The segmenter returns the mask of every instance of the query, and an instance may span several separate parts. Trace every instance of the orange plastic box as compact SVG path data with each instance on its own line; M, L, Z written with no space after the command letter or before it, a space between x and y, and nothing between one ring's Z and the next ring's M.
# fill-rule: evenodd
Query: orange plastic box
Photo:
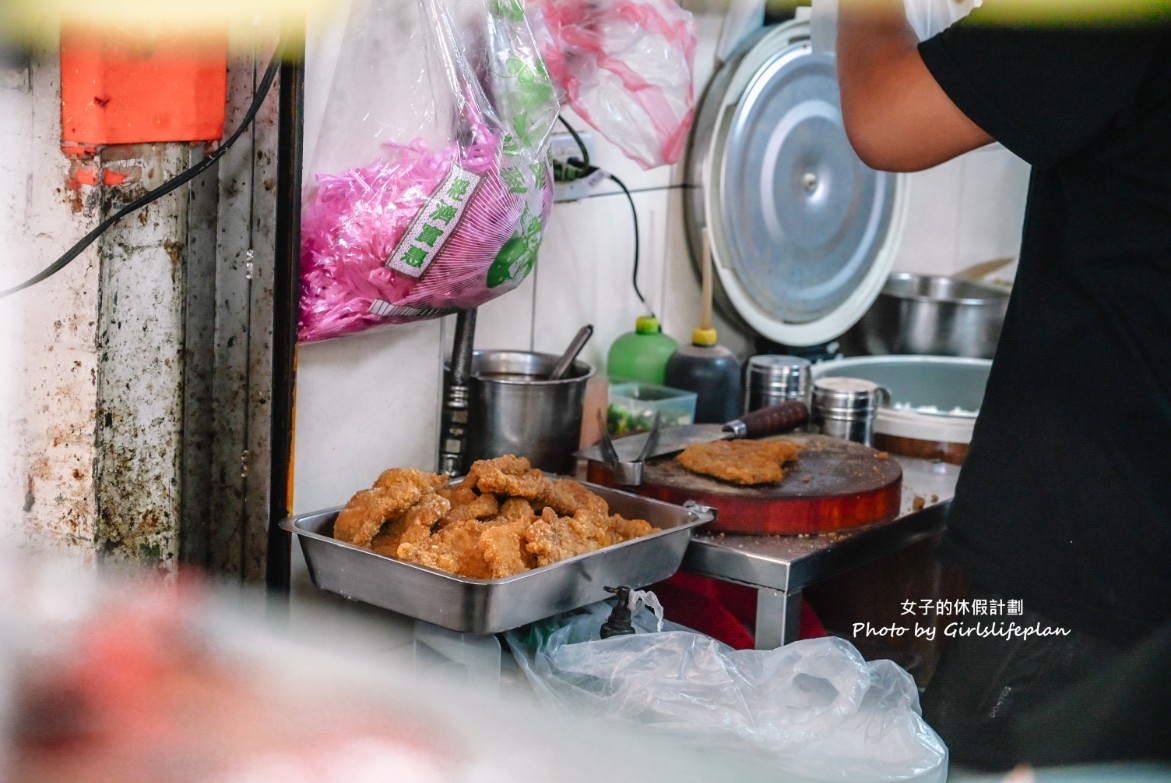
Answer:
M227 36L188 36L175 31L160 32L97 30L70 26L61 30L60 54L62 77L62 145L65 149L152 142L216 140L222 137L226 97Z

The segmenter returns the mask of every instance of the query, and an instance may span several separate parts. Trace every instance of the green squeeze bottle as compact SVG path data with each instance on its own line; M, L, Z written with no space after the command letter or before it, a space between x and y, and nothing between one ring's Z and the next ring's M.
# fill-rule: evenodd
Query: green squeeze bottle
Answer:
M674 339L662 332L660 322L653 315L637 317L634 331L625 333L618 337L610 347L607 358L607 374L612 383L636 381L659 385L664 384L666 366L669 358L678 350L678 344Z

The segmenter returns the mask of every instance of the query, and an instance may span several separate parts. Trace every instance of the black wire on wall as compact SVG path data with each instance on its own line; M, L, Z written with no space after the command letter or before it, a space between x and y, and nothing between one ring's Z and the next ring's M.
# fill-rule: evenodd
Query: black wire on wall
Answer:
M209 155L196 164L124 206L108 217L50 264L32 277L13 287L0 291L0 300L41 282L55 274L72 262L91 244L116 223L129 214L176 190L216 164L252 124L278 72L281 51L279 47L268 65L250 106L239 126Z

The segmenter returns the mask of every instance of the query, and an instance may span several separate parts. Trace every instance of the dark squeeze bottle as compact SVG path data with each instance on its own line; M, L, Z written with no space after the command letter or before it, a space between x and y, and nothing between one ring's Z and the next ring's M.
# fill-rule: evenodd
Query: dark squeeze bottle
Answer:
M740 362L730 350L717 344L717 334L715 329L696 328L693 333L691 344L682 346L667 360L665 382L667 386L694 392L697 396L694 422L699 423L723 423L737 418L741 415L742 391Z

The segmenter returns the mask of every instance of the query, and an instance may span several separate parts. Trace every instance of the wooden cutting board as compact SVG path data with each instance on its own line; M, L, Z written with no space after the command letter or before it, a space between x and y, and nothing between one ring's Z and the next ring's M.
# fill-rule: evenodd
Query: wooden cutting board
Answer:
M898 462L884 453L857 443L814 434L795 433L777 437L795 442L802 448L796 461L788 464L781 483L746 487L699 475L685 469L670 456L647 461L643 469L643 483L635 490L641 495L678 504L690 499L713 507L718 511L717 519L705 530L760 535L818 533L841 530L893 519L899 513L903 472Z

